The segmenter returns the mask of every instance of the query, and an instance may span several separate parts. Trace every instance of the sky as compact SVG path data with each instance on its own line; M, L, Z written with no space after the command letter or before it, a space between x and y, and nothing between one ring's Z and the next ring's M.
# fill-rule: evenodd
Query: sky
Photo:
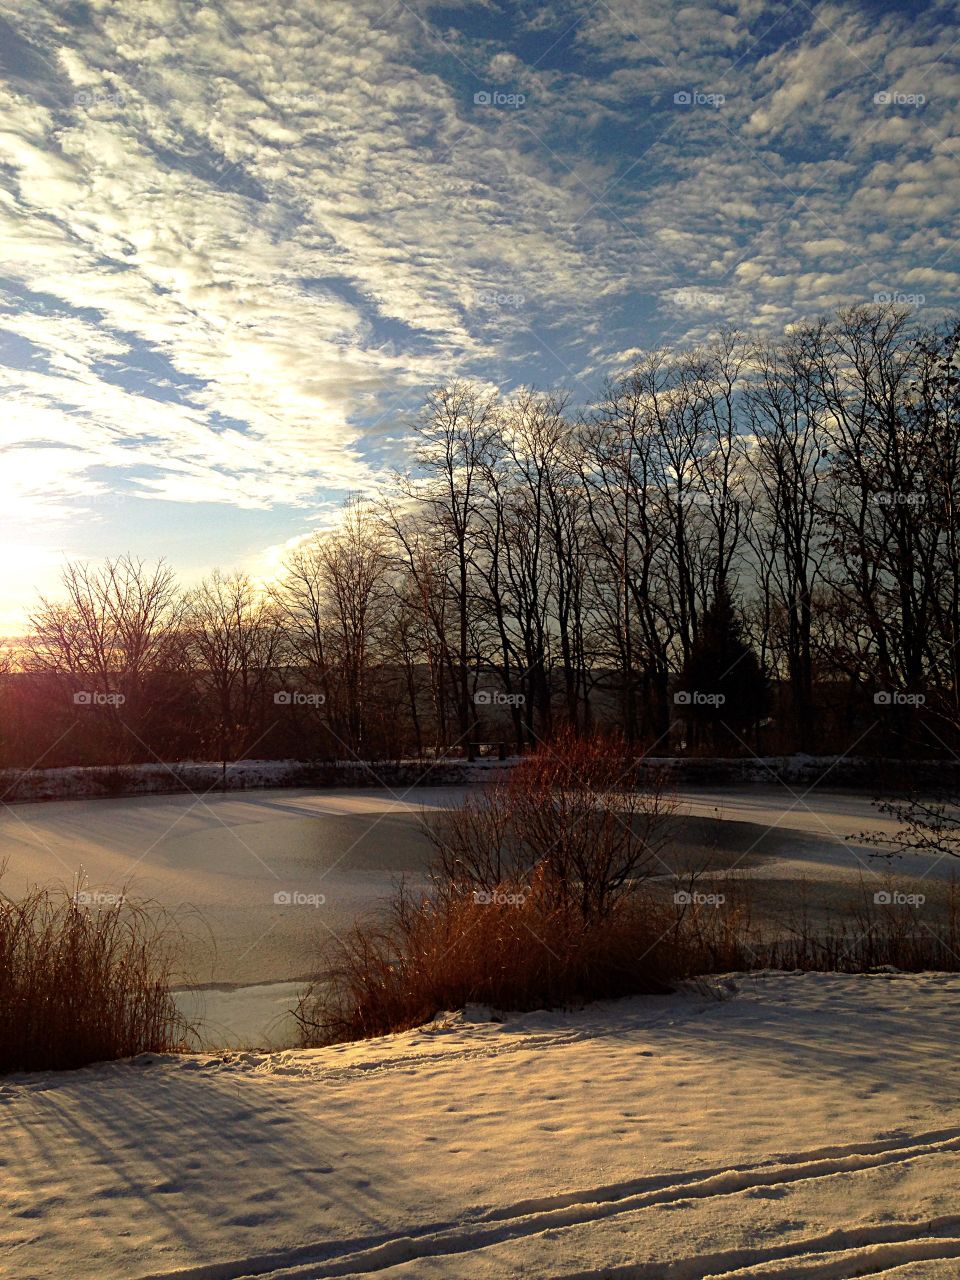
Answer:
M412 422L429 387L460 375L503 387L564 387L583 404L641 348L694 345L726 325L763 335L844 304L894 297L932 323L957 303L960 192L960 5L563 0L435 5L386 0L0 0L0 634L16 634L39 590L54 594L61 562L124 553L169 560L189 583L218 565L269 576L295 541L330 522L347 493L375 493L404 462Z

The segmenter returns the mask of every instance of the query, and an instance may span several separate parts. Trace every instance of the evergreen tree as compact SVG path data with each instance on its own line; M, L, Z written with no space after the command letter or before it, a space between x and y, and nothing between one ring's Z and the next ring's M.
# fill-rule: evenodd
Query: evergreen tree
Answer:
M766 712L769 700L768 685L756 654L742 636L741 624L732 600L725 586L721 586L703 616L700 631L681 674L679 691L676 697L677 708L691 724L704 726L714 745L725 735L724 725L740 737L761 719Z

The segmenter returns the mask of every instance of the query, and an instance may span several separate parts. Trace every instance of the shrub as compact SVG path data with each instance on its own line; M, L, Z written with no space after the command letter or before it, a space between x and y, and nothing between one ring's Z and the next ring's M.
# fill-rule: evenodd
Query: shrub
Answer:
M674 806L658 782L642 785L622 743L567 735L517 766L506 782L467 797L458 807L426 819L437 854L431 892L415 895L400 887L387 918L357 923L344 937L328 941L317 981L301 1001L297 1015L303 1044L325 1044L406 1030L472 1002L503 1010L524 1010L668 990L679 981L723 972L777 968L855 972L886 966L909 969L960 969L960 894L951 887L945 918L876 903L873 883L862 885L862 901L824 927L814 927L804 913L774 928L755 926L750 878L698 871L682 879L659 874L666 864L659 853ZM901 901L891 880L887 902Z
M559 903L543 874L521 881L506 880L486 891L440 881L432 893L415 896L400 889L386 921L359 922L342 938L330 941L319 979L301 1001L297 1014L303 1045L324 1045L407 1030L471 1003L512 1011L576 1005L592 1000L670 991L678 982L721 973L776 969L854 973L885 969L960 971L960 889L949 887L945 912L923 918L917 911L874 904L875 883L863 887L863 902L824 926L815 927L804 912L776 927L754 925L750 878L725 876L709 882L700 877L656 883L621 896L605 918L584 917L575 905Z
M664 792L663 774L641 771L626 741L614 735L584 737L564 728L549 745L521 761L504 782L469 797L457 808L428 816L426 830L437 852L437 876L450 884L489 890L507 880L527 884L537 876L541 892L560 908L576 910L586 919L602 918L614 910L619 900L633 893L639 884L665 867L659 853L676 802Z
M500 1009L525 1010L669 989L673 970L670 939L674 916L666 904L639 893L621 897L604 918L586 917L573 904L558 902L545 876L539 873L525 880L505 880L489 889L472 889L447 883L428 894L412 896L401 889L385 922L356 924L343 938L331 942L323 970L310 992L303 998L297 1014L303 1043L316 1045L365 1038L408 1029L431 1020L437 1012L477 1003Z
M76 892L35 888L18 902L0 896L0 1071L70 1069L97 1061L128 1057L144 1051L167 1052L182 1047L186 1031L169 991L175 941L167 922L141 905L131 904L122 896L92 907L84 904L79 881Z
M668 988L676 969L674 912L662 896L643 891L646 882L662 865L657 852L673 807L657 776L639 782L637 761L622 738L581 736L564 729L551 744L519 763L503 783L468 797L460 806L425 819L436 853L433 892L414 897L401 888L388 919L358 924L343 938L329 943L317 982L302 1002L298 1013L304 1043L329 1043L410 1028L432 1018L436 1012L472 1002L512 1009L527 1009Z

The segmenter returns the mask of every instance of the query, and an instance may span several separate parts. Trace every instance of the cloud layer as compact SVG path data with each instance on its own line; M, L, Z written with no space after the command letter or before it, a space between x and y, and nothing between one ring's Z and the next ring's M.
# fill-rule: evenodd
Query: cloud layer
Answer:
M404 426L426 386L459 371L501 383L562 383L583 399L616 353L647 345L696 341L723 324L775 331L794 318L886 292L914 299L932 319L956 298L960 133L955 6L761 4L757 0L681 7L657 0L558 0L536 6L229 0L218 6L175 0L21 0L0 4L0 254L7 266L2 286L0 493L15 530L54 529L53 542L74 554L90 547L89 521L108 521L117 551L138 538L106 500L117 493L191 509L210 565L241 549L216 540L215 507L289 513L262 541L280 542L345 490L373 487L401 456Z

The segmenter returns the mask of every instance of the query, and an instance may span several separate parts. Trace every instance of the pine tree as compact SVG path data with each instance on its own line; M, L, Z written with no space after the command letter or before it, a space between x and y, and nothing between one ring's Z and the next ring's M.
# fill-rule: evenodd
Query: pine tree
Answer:
M704 725L714 745L726 735L724 725L740 737L765 715L769 699L768 685L756 654L742 636L741 624L731 598L725 587L721 587L704 613L699 634L681 674L680 691L676 696L677 708L690 723Z

